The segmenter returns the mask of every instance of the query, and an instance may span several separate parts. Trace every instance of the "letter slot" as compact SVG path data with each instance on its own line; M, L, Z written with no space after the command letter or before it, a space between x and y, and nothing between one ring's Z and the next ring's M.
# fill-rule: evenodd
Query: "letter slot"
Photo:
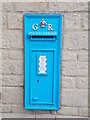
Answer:
M24 39L25 67L25 110L59 110L60 92L60 77L61 59L61 48L62 30L62 15L60 14L52 15L54 14L48 15L50 14L25 14L24 17Z
M40 40L38 41L46 40L44 41L49 40L47 41L51 40L50 41L52 40L53 41L57 39L57 36L55 35L29 35L29 39L32 40Z

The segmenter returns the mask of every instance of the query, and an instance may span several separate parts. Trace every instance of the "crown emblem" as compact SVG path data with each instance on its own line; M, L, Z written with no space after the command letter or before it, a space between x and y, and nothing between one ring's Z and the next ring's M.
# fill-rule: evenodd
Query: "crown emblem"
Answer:
M47 24L42 17L42 20L39 25L40 25L40 27L44 28Z

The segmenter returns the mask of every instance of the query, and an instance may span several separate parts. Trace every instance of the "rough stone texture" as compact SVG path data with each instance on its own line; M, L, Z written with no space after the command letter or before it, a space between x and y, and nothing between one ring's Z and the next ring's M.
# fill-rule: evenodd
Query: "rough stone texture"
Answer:
M2 113L2 106L0 102L0 113Z
M2 113L8 113L6 112L10 113L11 111L10 105L8 105L4 104L6 105L2 104Z
M15 3L15 11L20 11L18 12L22 11L25 12L30 11L34 11L32 12L37 11L39 12L40 11L46 11L47 9L47 3L43 2L38 3L40 2L31 3L27 4L29 3L23 3L25 4L18 2L20 3Z
M76 81L76 87L80 89L88 89L88 78L84 77L86 78L82 77L81 78L77 78Z
M2 112L4 113L8 113L6 112L11 113L19 113L20 114L21 113L26 114L24 113L29 114L35 114L36 111L33 110L33 111L24 110L24 108L23 104L13 104L15 105L11 104L7 104L9 105L3 104L2 107Z
M76 83L74 82L76 82L76 78L74 77L63 77L62 80L63 78L62 84L62 88L66 88L71 89L69 88L74 89L76 87Z
M21 88L17 87L3 87L2 90L2 103L10 103L8 104L14 103L14 104L18 103L22 104L23 102L23 88L19 87Z
M88 10L87 6L88 8L88 4L86 3L78 3L80 4L76 3L68 2L67 3L63 2L58 2L60 3L49 3L48 7L49 5L49 11L53 11L51 12L56 11L60 12L63 11L87 11Z
M64 14L64 29L67 30L67 29L70 30L80 30L81 28L81 20L80 22L81 18L81 15L77 13L66 13L68 14Z
M82 13L82 26L84 30L87 30L89 26L88 27L88 22L89 22L89 25L90 23L90 21L89 20L90 20L90 18L88 21L88 18L89 17L88 15L88 13L84 13L83 15ZM90 28L89 27L89 29L90 29Z
M76 89L72 90L74 89L63 89L62 92L62 105L67 106L76 106L74 107L79 106L77 107L82 106L83 107L88 106L88 101L87 103L88 99L88 90L86 90L82 89L84 90L80 89L81 90Z
M12 12L14 9L14 4L11 2L4 2L3 4L2 11Z
M9 50L3 49L2 52L2 58L5 59L10 59L19 60L23 59L23 53L22 49L18 50Z
M62 72L64 76L88 76L88 66L87 62L82 62L84 63L80 62L72 62L68 61L70 62L63 62L63 67L62 68L63 72Z
M88 62L88 54L86 53L87 54L83 53L79 53L78 56L78 61L84 62L82 61L87 62Z
M2 102L2 98L1 100L2 96L2 87L0 85L0 105Z
M2 49L0 49L0 59L2 59ZM1 63L0 62L0 64L1 64Z
M2 75L0 75L0 88L2 85Z
M66 115L75 115L73 116L78 115L78 108L76 107L62 107L57 113L57 114Z
M73 32L69 31L71 32L64 32L64 43L63 41L64 45L63 44L64 48L64 49L75 50L87 50L88 48L88 32L86 31L80 31L76 32L78 31Z
M0 61L0 76L2 73L2 58Z
M6 12L2 12L3 16L2 17L3 21L2 19L2 29L8 28L7 27L7 13Z
M2 85L5 86L15 86L13 87L18 86L23 86L23 84L24 76L22 75L3 75L2 78Z
M81 116L85 115L83 116L88 116L88 108L86 108L82 107L84 108L79 108L79 115Z
M0 93L2 93L2 108L3 116L6 117L11 115L11 117L29 117L33 118L44 117L53 117L54 119L62 116L62 115L67 116L87 116L88 114L88 60L88 23L87 13L88 7L88 3L82 2L73 3L65 2L67 3L61 2L63 3L53 2L37 2L32 3L32 2L28 3L24 2L14 2L12 3L8 2L4 2L2 8L2 41L0 41L0 63L2 63L2 66L0 64L0 73L2 72L2 76L0 75L0 79L2 82L0 81L0 84L2 84L2 92L0 89ZM61 99L61 109L58 111L37 111L27 110L29 111L24 110L23 101L24 76L23 55L23 17L24 13L55 13L53 14L62 13L63 15L64 28L63 35L63 43L62 50L63 48L62 59L62 72L63 72L62 76L62 80L61 84L62 88L61 94L62 92ZM13 115L10 114L13 113ZM1 98L0 101L1 103ZM1 113L1 108L0 111ZM2 71L1 70L2 67Z
M2 65L2 73L5 74L23 74L24 69L23 66L23 60L5 60L7 59L3 60ZM13 63L14 63L14 64L13 65Z
M22 22L23 24L23 16L20 14L8 14L8 28L11 29L16 29L14 28L18 29L22 29L23 25Z
M65 50L63 50L62 55L62 60L65 61L76 61L77 59L77 54L71 51Z
M7 29L6 31L6 29L2 31L2 37L3 41L2 42L3 48L5 48L12 49L10 48L14 49L18 48L20 48L18 49L23 48L23 35L22 31L16 30L9 30Z

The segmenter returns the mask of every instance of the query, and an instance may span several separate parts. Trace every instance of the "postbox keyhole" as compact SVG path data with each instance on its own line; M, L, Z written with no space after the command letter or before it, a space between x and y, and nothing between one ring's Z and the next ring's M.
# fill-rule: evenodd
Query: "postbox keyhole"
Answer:
M39 83L39 80L37 80L37 83Z

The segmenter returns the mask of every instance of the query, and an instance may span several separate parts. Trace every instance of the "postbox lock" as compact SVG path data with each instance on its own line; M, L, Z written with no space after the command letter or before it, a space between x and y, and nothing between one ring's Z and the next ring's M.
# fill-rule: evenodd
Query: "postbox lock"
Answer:
M39 83L39 80L36 81Z

